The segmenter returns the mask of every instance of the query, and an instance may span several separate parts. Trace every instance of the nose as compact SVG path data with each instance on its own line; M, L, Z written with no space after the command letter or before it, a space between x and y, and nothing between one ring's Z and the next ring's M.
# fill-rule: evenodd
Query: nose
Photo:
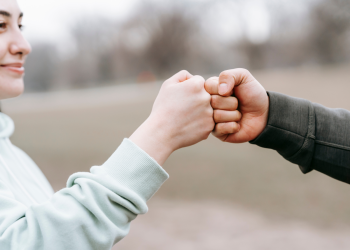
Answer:
M31 47L27 40L26 40L23 35L19 30L14 37L10 45L10 53L14 55L26 56L27 55L31 52Z

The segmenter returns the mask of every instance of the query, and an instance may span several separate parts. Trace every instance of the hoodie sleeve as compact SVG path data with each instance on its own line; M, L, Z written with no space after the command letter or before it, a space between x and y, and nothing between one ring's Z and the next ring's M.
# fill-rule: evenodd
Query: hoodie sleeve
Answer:
M27 207L15 200L11 193L0 181L0 249L13 250L47 250L64 250L68 249L83 250L109 250L117 242L127 235L129 231L130 223L139 214L146 213L148 209L146 203L169 176L150 156L126 138L112 156L101 166L92 167L89 173L74 173L68 180L66 188L55 193L51 199L44 203Z

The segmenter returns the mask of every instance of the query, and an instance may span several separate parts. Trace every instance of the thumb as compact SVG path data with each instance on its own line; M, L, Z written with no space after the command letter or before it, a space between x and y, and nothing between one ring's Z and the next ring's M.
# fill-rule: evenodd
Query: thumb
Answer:
M218 93L222 96L228 96L232 95L234 87L239 85L243 83L251 77L252 77L249 71L245 69L237 68L238 69L233 69L224 71L220 74L219 78L219 82Z

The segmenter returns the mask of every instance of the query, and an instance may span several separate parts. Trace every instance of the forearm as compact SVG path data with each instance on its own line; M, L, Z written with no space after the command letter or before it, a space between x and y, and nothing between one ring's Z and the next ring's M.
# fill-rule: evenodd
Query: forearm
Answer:
M58 250L69 249L92 249L106 250L111 248L113 244L120 240L128 233L130 222L139 214L145 213L147 209L146 201L155 193L168 176L166 172L151 158L131 142L126 140L110 158L101 167L93 167L90 173L76 173L69 178L66 188L59 191L47 202L27 208L5 193L4 187L0 185L0 196L2 207L0 211L0 249L16 250L21 249L35 250L48 249Z
M265 129L258 138L251 142L265 148L270 148L276 150L286 159L293 163L298 164L303 172L306 173L314 169L319 171L344 182L350 183L350 176L346 169L350 164L350 125L350 112L342 109L332 109L326 108L318 104L314 104L306 100L295 98L272 92L269 92L270 100L269 120Z
M172 146L171 142L171 138L166 137L169 136L164 132L163 127L158 121L157 119L152 119L148 118L130 137L129 139L144 151L151 157L160 165L163 165L167 159L175 149Z

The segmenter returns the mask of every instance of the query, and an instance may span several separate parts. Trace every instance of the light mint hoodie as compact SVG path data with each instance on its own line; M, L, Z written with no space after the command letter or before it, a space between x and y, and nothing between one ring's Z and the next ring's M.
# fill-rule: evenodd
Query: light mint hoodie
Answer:
M38 167L23 151L11 144L9 138L14 130L13 121L6 115L0 112L0 250L39 250L43 249L54 250L88 250L92 249L101 250L109 249L129 233L130 223L138 214L146 213L148 209L146 203L169 176L150 156L126 138L112 156L101 166L95 166L91 168L90 172L76 173L69 177L66 188L54 193L50 185Z

